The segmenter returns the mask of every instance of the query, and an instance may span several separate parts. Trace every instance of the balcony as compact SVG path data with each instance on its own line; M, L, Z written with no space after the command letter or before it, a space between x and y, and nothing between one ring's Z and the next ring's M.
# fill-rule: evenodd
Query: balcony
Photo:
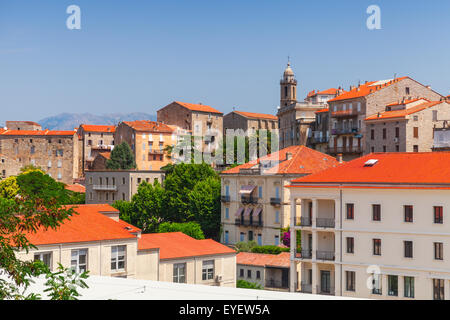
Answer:
M317 260L334 261L335 259L335 255L334 251L316 251L316 258Z
M281 198L270 198L270 204L274 206L280 206L281 204Z
M334 228L335 226L335 219L323 218L317 218L316 221L316 227L323 228Z
M312 284L304 283L302 281L301 286L301 292L306 293L312 293Z
M263 221L257 220L255 221L251 220L235 219L235 225L238 226L250 226L259 227L263 227Z
M331 117L334 118L349 118L358 116L358 112L356 110L352 110L352 109L350 110L343 110L332 112L331 113Z
M258 220L259 221L249 221L249 226L263 227L263 222Z
M336 154L340 153L345 154L358 154L363 152L363 151L362 147L356 146L352 146L354 147L328 147L328 149L327 149L329 154Z
M221 195L221 201L226 203L230 202L230 195Z
M244 220L240 219L235 219L235 224L236 226L245 225L245 224Z
M164 154L164 150L162 149L150 149L148 152L148 154Z
M241 198L241 202L244 204L257 204L258 202L258 198L256 197L246 195L242 195Z
M331 130L331 134L334 135L351 134L355 134L359 133L359 129L356 127L354 128L336 128Z
M107 150L111 151L111 149L112 149L110 145L90 145L92 150L103 151Z
M317 294L328 295L335 295L335 288L330 286L331 287L326 287L328 286L323 287L319 285L319 286L315 287L317 288Z
M312 250L310 249L306 249L308 250L302 250L300 251L301 255L300 259L312 259Z
M117 186L115 185L93 185L93 190L102 191L117 191Z
M312 226L312 219L309 217L301 217L300 220L300 225L303 226L310 226L308 227Z

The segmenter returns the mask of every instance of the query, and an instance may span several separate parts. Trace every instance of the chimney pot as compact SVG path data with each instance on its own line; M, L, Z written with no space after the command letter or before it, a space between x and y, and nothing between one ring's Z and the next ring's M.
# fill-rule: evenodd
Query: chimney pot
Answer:
M343 158L342 160L343 156L342 158L342 153L338 153L340 154L337 154L337 160L339 163L343 163Z

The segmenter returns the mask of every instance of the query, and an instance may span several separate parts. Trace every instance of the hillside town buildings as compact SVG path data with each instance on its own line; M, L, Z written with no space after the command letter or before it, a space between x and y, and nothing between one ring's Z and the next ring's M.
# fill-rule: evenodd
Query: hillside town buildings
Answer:
M296 230L301 230L301 252L291 246L291 264L301 262L301 283L297 287L291 279L291 290L321 294L378 299L428 299L441 300L450 298L450 269L446 263L450 246L449 234L446 230L448 222L446 216L450 206L450 152L405 153L373 153L319 173L293 180L290 186L291 218L291 242L296 243Z
M258 113L239 111L233 111L223 116L223 121L224 137L227 129L237 130L241 130L245 133L255 132L261 129L264 129L268 131L275 131L278 127L278 118L274 115Z

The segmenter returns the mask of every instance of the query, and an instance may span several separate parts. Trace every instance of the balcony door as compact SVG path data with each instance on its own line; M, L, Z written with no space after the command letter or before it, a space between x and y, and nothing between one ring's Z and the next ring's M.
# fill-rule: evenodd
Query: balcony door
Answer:
M322 294L323 293L330 293L331 291L331 280L330 271L323 271L322 269L321 274L321 282L320 286Z

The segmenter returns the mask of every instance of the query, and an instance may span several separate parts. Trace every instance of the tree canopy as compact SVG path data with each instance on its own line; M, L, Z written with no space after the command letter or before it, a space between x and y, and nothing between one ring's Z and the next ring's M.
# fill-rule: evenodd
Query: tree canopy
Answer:
M136 165L134 155L130 147L127 142L123 142L115 147L111 152L110 158L106 162L106 168L116 170L124 170L135 169Z

